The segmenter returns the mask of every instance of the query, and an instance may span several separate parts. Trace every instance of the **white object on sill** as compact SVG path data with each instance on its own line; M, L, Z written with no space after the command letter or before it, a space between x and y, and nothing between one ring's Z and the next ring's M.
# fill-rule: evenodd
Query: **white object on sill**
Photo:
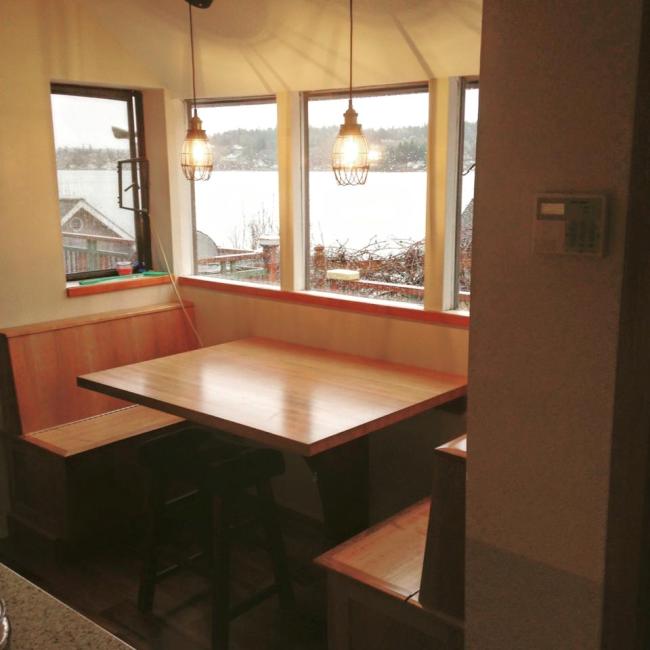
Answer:
M327 280L352 281L358 281L360 278L360 274L358 270L342 269L333 269L327 271L326 276Z

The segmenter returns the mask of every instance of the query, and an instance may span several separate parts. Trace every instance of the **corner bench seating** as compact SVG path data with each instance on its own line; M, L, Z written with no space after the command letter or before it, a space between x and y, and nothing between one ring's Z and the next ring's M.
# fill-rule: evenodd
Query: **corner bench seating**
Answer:
M463 649L465 475L466 453L466 436L462 436L436 449L434 456L433 487L432 496L413 505L320 556L315 562L328 570L328 637L330 650L377 650L397 648L401 650Z
M134 405L24 435L24 440L40 447L56 455L67 458L136 436L183 422L181 418L139 405Z
M77 387L76 378L81 374L185 351L197 347L194 335L179 303L166 304L10 328L0 331L0 426L8 454L11 507L9 518L11 532L26 530L52 540L67 542L80 540L138 513L142 506L143 488L136 460L137 447L148 438L181 428L184 419ZM186 302L185 310L193 319L193 306Z

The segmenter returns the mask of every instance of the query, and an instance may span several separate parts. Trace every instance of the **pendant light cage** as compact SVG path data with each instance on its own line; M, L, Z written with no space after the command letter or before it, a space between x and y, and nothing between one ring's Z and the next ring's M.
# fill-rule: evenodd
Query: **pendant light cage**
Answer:
M202 126L202 123L196 112L190 122L190 127L187 131L181 152L181 165L184 176L191 181L209 180L213 167L213 156L212 147Z
M361 126L357 121L357 114L351 104L345 114L345 122L341 126L339 133L335 141L332 153L332 167L338 184L344 186L365 184L369 170L368 143L362 132Z
M332 151L332 168L338 185L361 185L366 183L369 169L368 144L361 127L357 120L358 114L354 109L352 103L353 71L353 0L349 0L349 100L348 109L344 115L344 122L341 126Z
M194 44L192 10L193 3L200 7L208 8L211 2L203 3L194 0L187 0L189 8L189 17L192 73L193 106L193 114L181 151L181 166L184 176L191 181L209 180L213 168L214 159L211 145L197 113Z

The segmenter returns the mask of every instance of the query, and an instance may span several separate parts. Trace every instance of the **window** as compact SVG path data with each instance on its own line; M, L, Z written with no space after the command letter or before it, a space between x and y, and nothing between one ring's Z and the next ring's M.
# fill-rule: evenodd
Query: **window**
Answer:
M476 165L476 144L479 98L479 90L478 81L464 79L461 88L461 102L459 173L457 212L457 308L463 310L469 310L470 303L472 239L474 204L474 192Z
M195 273L235 280L279 284L280 272L279 208L278 191L279 186L276 143L277 109L275 99L264 98L242 102L203 102L199 107L199 116L215 151L215 168L209 180L194 183L195 257Z
M308 182L309 194L308 208L309 256L308 284L310 289L371 298L422 303L424 294L424 247L427 199L427 154L429 99L427 87L417 86L397 90L366 92L355 96L354 106L369 144L371 167L367 182L364 186L343 187L338 185L331 170L331 150L349 100L343 94L321 96L309 93L306 100L309 152Z
M198 111L215 151L215 169L210 180L192 184L196 275L280 286L280 241L289 242L294 254L281 286L288 291L304 290L420 306L429 311L448 309L468 310L470 301L472 228L478 106L478 79L455 80L356 90L353 101L369 145L371 169L365 186L339 186L331 169L331 151L348 103L346 91L303 92L300 113L297 94L291 93L280 106L282 122L287 128L287 168L278 170L276 147L278 108L274 97L200 101ZM431 110L430 83L435 84L436 115L444 115L437 103L447 100L447 88L456 107L449 117L451 124L428 124ZM430 142L450 144L447 159L439 150L434 158L428 150ZM279 233L280 197L287 207L286 232ZM281 187L292 195L278 197ZM432 237L444 229L445 239ZM426 240L429 225L432 241ZM218 288L236 291L234 286ZM424 287L426 276L431 286Z
M117 262L131 262L150 269L151 263L146 216L138 210L119 208L117 200L119 192L117 169L117 161L144 157L141 94L135 91L95 88L52 84L51 99L59 197L59 217L63 240L65 271L68 279L114 275ZM133 208L141 206L137 184L129 181L124 184L126 195L123 202Z

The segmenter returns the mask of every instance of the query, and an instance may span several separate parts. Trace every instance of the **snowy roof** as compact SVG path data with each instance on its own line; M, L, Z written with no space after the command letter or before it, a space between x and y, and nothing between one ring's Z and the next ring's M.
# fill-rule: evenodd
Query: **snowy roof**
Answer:
M60 212L67 208L66 214L71 207L70 202L84 200L113 225L107 226L113 228L118 227L130 239L135 239L134 211L118 208L118 198L117 173L113 170L57 170ZM65 214L61 212L61 218Z
M70 220L78 211L82 209L92 215L95 219L115 233L117 236L129 241L133 241L133 236L120 226L104 215L84 199L78 198L65 198L59 200L60 211L61 215L61 225L63 230L64 224Z

